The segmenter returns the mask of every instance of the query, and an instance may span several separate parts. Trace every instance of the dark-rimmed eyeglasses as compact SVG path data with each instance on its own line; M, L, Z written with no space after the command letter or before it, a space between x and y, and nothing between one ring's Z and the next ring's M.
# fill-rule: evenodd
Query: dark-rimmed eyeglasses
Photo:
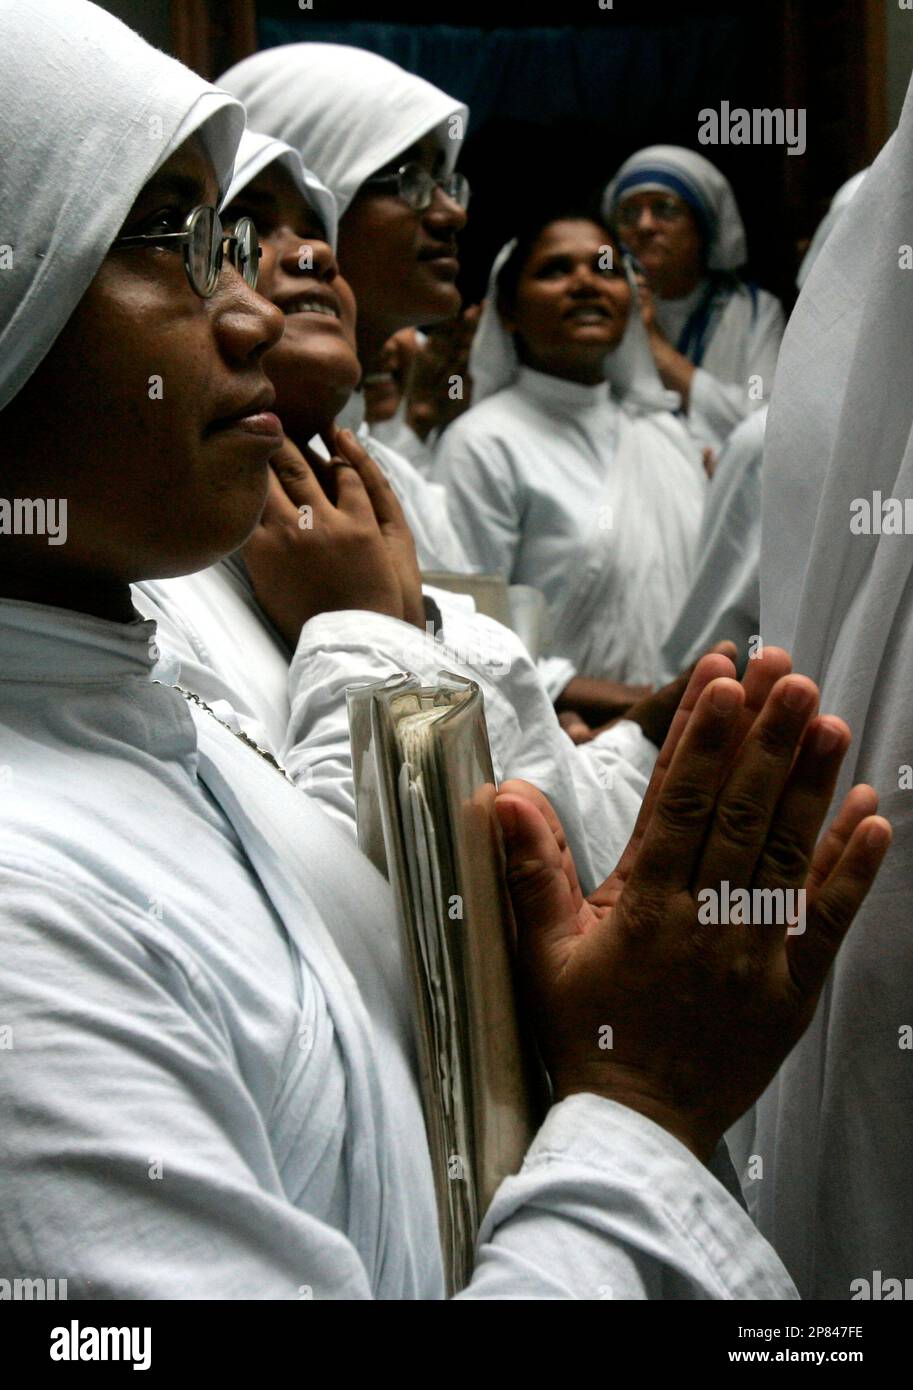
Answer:
M134 247L148 245L182 248L185 271L192 290L203 299L213 295L227 253L230 261L253 290L257 284L261 251L253 221L246 217L238 219L231 234L224 232L217 209L209 205L200 205L190 212L181 232L132 235L117 238L111 247Z
M374 191L388 191L401 198L413 211L424 212L431 204L436 188L441 188L446 195L464 210L468 207L470 198L470 185L465 175L457 172L442 176L435 176L419 163L409 161L392 174L370 177L360 187Z

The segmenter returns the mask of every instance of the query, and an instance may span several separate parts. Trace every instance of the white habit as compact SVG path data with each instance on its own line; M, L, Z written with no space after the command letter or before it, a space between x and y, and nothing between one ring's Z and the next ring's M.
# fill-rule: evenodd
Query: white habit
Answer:
M410 1022L391 896L384 881L311 800L214 718L156 679L154 623L119 624L39 605L0 600L0 706L6 794L0 803L0 1014L14 1044L0 1051L1 1267L9 1276L66 1278L70 1298L440 1298L442 1282L430 1168L413 1070ZM793 1296L790 1283L772 1252L718 1179L665 1131L620 1105L582 1094L552 1109L518 1176L503 1183L486 1218L470 1298L777 1298Z
M696 366L690 389L688 424L699 443L720 449L733 428L770 396L786 317L778 298L741 278L736 272L747 260L745 230L730 183L704 156L682 147L661 145L642 149L626 160L605 190L602 212L611 223L623 198L638 192L674 193L691 207L703 232L708 275L682 299L664 299L654 294L657 322L670 343Z
M858 781L871 782L894 829L894 843L836 961L812 1024L757 1107L756 1151L764 1160L764 1175L751 1193L761 1227L777 1246L806 1298L870 1297L878 1281L913 1277L913 1034L913 775L913 537L891 517L913 493L913 275L910 246L913 217L913 102L909 91L897 131L879 156L816 259L786 331L768 424L763 487L761 614L764 637L792 649L795 667L821 683L822 709L845 718L854 733L836 796ZM857 518L868 509L868 525L860 531Z
M584 386L522 367L511 384L473 406L447 429L438 446L435 475L447 486L450 510L465 548L482 570L502 573L510 582L534 585L544 591L550 620L548 654L567 659L581 675L637 684L653 682L659 646L689 584L706 483L697 454L680 422L666 411L645 413L629 410L610 396L607 385Z

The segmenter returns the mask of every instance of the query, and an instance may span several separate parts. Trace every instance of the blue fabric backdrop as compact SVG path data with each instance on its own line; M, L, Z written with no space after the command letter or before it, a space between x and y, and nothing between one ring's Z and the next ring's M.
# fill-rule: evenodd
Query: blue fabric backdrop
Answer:
M473 208L463 243L463 288L470 300L481 297L489 264L524 212L544 196L577 204L606 182L623 157L644 144L663 141L697 147L698 111L728 98L744 105L775 104L763 60L764 32L750 6L744 18L698 17L656 26L604 23L587 27L479 27L361 21L329 22L309 15L289 20L262 17L258 26L260 48L305 41L344 43L382 54L464 101L471 110L468 137L461 164L473 183ZM761 193L778 179L776 157L765 148L743 147L712 152L733 182L748 225L753 272L769 282L776 211Z

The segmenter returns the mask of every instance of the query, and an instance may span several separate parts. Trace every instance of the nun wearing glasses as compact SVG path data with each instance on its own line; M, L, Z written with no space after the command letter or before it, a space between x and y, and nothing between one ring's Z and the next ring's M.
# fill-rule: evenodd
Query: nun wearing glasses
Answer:
M735 426L769 398L786 317L777 298L738 275L748 256L744 226L730 183L710 161L695 152L676 146L657 145L640 150L624 162L604 192L603 212L636 259L640 270L642 311L656 365L666 387L679 393L692 432L700 444L718 452Z
M19 1276L54 1269L78 1298L437 1299L444 1293L432 1177L417 1088L410 1007L388 886L314 803L212 713L171 685L155 654L156 627L133 610L131 582L194 570L236 550L259 521L282 434L261 360L283 331L283 313L257 292L252 228L224 235L215 215L244 123L241 107L83 0L0 0L0 86L30 71L17 102L0 105L0 143L10 154L0 192L0 221L17 249L12 272L0 278L0 467L11 495L32 493L47 478L71 504L67 546L48 546L38 533L5 535L0 550L0 730L10 795L0 800L0 1015L13 1038L0 1089L0 1266ZM794 948L802 986L787 1000L774 987L783 941L731 997L741 951L735 932L719 945L732 961L681 958L697 924L697 902L677 876L704 853L733 875L720 835L729 791L716 785L686 828L671 830L683 793L725 749L763 798L745 872L777 842L797 864L803 843L758 772L760 731L782 739L793 794L815 830L826 809L829 759L813 741L823 722L789 715L797 692L809 716L815 688L797 676L742 690L722 655L695 673L667 775L655 789L614 904L584 905L566 857L545 891L524 872L530 860L559 857L558 834L522 787L500 802L521 947L533 986L556 1099L518 1175L502 1184L485 1219L467 1298L791 1298L792 1282L729 1189L718 1138L774 1072L811 1012L827 966L882 858L888 826L865 816L821 890L822 907ZM622 1002L641 1081L593 1043L588 1021ZM168 409L144 390L153 370L166 381ZM658 1030L655 979L669 988ZM670 913L672 932L637 932ZM350 497L362 487L355 468L340 483ZM695 990L704 1004L699 1029L693 1027ZM753 1059L733 1076L732 1054ZM837 762L849 735L837 725ZM569 945L560 971L552 947Z
M385 344L400 329L450 320L460 309L456 237L465 225L470 185L455 169L469 115L466 107L434 86L377 55L343 45L316 43L281 46L254 54L224 73L218 83L244 103L252 126L288 143L335 196L339 216L338 261L357 301L357 349L364 377L383 370ZM449 519L443 489L427 481L407 458L368 435L363 392L357 391L337 423L358 433L398 494L415 541L422 569L466 573L473 568Z

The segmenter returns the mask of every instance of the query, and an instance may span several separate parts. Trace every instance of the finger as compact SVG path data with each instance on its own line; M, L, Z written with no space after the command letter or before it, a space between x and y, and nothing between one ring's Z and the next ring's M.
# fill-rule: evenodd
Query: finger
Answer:
M258 524L250 539L260 538L277 528L295 525L299 523L301 515L300 509L296 507L282 483L270 466L268 475L267 496Z
M379 528L371 501L359 471L342 458L334 457L332 461L337 491L337 509L358 522L371 528Z
M277 493L275 499L284 516L290 519L304 506L309 506L315 514L327 511L327 500L313 471L299 449L287 438L282 448L270 461L272 470L278 480L287 499L287 504L283 504Z
M735 663L738 656L738 651L737 644L730 639L723 639L712 646L709 650L710 653L725 655ZM694 663L687 674L690 674L693 670L697 663Z
M593 740L595 733L580 715L573 711L564 711L558 715L559 725L575 744L579 745Z
M855 828L862 820L875 814L878 808L878 796L873 788L864 784L858 784L850 790L828 829L819 842L813 854L806 885L807 900L811 901L835 867L844 851Z
M701 693L712 680L724 676L734 676L735 669L731 661L721 655L707 654L696 663L656 762L632 835L617 867L617 872L626 876L635 861L646 827L649 823L671 761Z
M548 798L538 787L522 779L508 779L501 785L500 792L530 801L540 811L557 846L566 877L570 886L575 908L579 908L583 902L583 897L572 852L568 844L564 828L557 813Z
M357 470L370 500L379 524L383 527L388 526L408 529L399 500L385 475L376 462L358 441L350 430L344 429L337 432L337 449L340 456Z
M643 834L630 875L631 884L649 890L689 889L716 811L717 798L732 750L739 735L739 715L745 698L742 686L732 678L713 679L700 695L674 753Z
M518 945L521 950L534 943L546 950L557 950L566 939L578 934L576 909L558 845L542 813L532 801L524 797L500 793L495 800L495 808L504 838L507 882L517 927Z
M714 887L725 879L734 887L746 887L750 884L804 732L816 709L818 696L817 686L805 676L790 675L777 683L747 735L719 795L704 851L700 858L696 881L702 886Z
M842 854L821 888L806 918L804 933L789 936L787 940L787 961L795 986L808 997L815 997L854 918L872 885L891 842L892 834L890 823L880 815L864 818L854 829Z
M771 691L778 680L792 672L791 656L783 649L776 647L763 647L761 655L749 659L743 677L743 683L746 693L746 714L756 715L763 707Z
M754 876L752 887L762 888L771 887L798 888L806 887L810 864L820 828L832 799L841 764L850 743L850 730L842 720L829 717L813 720L806 730L801 747L774 815Z

